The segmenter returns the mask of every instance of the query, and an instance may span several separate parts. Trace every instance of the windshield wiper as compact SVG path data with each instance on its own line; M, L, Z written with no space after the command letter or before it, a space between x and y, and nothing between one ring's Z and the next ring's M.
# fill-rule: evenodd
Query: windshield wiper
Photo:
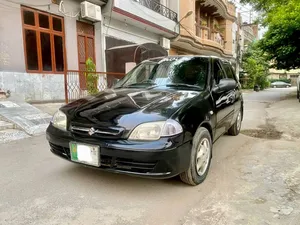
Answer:
M202 90L199 86L186 84L182 83L175 83L171 84L167 84L166 87L173 87L186 88L193 89Z

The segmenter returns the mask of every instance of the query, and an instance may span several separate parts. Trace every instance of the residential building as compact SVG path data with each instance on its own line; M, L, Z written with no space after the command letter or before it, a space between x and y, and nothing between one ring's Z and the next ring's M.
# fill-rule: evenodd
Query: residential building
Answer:
M163 0L159 1L139 0L91 0L82 7L82 1L68 0L0 0L0 90L10 90L12 94L29 101L52 101L65 99L66 93L71 90L75 93L74 99L86 95L85 75L79 71L85 70L85 62L90 56L96 64L96 70L102 72L120 72L124 73L141 60L153 56L168 54L169 48L168 39L178 36L179 30L177 24L179 5L178 0ZM103 82L101 87L105 88L108 82L107 77L102 77L98 82ZM87 8L91 11L91 16L85 14ZM90 6L89 2L95 4ZM66 82L64 76L68 77Z
M233 45L234 39L233 24L236 19L236 9L234 4L226 0L208 0L204 1L198 0L180 0L180 36L175 39L172 43L171 46L170 54L174 55L179 54L196 54L205 55L205 54L218 56L230 59L234 61L233 57L235 49ZM185 15L189 15L189 11L194 13L189 16L185 17Z
M235 23L234 23L236 34L235 44L234 47L236 54L234 55L236 60L236 73L240 79L240 74L242 71L242 58L244 51L244 31L241 26L242 24L242 18L240 13L238 13L237 19Z
M258 39L258 24L249 24L246 22L244 22L241 26L241 27L243 31L244 46L247 47L249 44Z
M104 17L103 24L105 43L106 69L109 72L119 72L124 73L129 71L133 66L147 58L158 56L167 56L170 48L170 39L175 38L179 33L178 21L179 1L177 0L115 0L109 2L104 9L103 12Z
M282 70L270 69L268 79L271 80L281 80L290 79L291 81L291 83L294 87L296 85L298 76L300 75L300 70L298 69L291 70L287 71L288 70Z
M68 70L79 70L84 67L85 60L89 57L93 58L99 71L103 71L103 66L101 58L102 47L101 42L101 18L93 23L92 21L83 19L80 15L80 1L72 0L58 1L60 0L17 0L13 1L7 0L0 0L0 89L6 90L10 90L12 94L29 101L44 101L63 100L65 97L64 72ZM94 0L93 3L100 6L104 6L107 2L103 0Z

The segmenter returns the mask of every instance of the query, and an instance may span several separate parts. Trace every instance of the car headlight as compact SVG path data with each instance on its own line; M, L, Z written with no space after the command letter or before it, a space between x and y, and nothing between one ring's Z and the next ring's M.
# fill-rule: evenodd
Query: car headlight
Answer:
M143 140L150 141L157 140L161 137L166 137L173 136L175 135L183 132L182 126L176 121L171 119L169 119L166 121L152 122L140 124L134 129L129 138L129 140Z
M67 120L66 116L62 111L58 110L54 115L51 122L53 125L55 127L62 130L66 130L67 126Z

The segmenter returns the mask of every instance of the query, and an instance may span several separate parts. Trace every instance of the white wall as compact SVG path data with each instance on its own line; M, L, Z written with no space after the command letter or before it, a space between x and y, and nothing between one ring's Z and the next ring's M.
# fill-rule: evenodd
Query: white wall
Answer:
M125 22L113 19L105 18L104 21L104 26L103 31L105 36L112 36L116 38L128 41L134 43L141 44L149 42L158 43L159 41L159 35L146 31L134 26L125 23Z
M175 22L152 10L147 8L144 6L132 0L114 0L114 6L132 14L151 22L171 31L175 31L174 30L176 26L176 22ZM171 0L174 1L178 1L176 0Z
M24 53L23 34L20 4L10 3L4 0L0 0L0 71L26 72ZM79 18L72 18L61 14L58 10L58 5L50 4L51 0L19 0L16 2L24 2L24 5L28 4L30 7L64 17L65 32L66 55L68 70L78 70L78 58L77 39L76 20ZM103 71L102 57L98 53L102 51L101 44L101 25L96 24L95 29L96 60L97 60L96 64L99 71ZM71 12L75 14L80 11L80 1L74 0L68 0L63 2L64 4L66 11Z
M0 0L0 71L16 71L25 72L25 63L23 45L23 38L21 18L20 5L12 4L14 3L9 3L3 0Z
M14 96L18 96L24 100L29 101L56 101L60 100L60 101L65 99L64 84L64 76L59 74L34 74L15 72L0 72L0 89L10 90Z

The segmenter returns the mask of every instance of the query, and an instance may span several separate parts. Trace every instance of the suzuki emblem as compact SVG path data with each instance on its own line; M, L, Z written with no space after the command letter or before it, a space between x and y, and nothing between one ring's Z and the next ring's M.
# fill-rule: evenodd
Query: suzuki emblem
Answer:
M88 133L91 137L96 131L93 127L89 129L91 130L88 131Z

